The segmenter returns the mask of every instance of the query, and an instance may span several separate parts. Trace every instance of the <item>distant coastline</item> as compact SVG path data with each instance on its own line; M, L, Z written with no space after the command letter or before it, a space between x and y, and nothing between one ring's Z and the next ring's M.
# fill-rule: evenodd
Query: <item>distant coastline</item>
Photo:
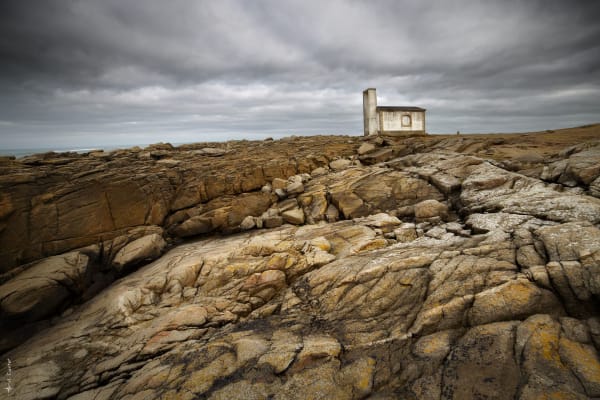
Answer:
M147 147L151 143L145 143L141 144L127 144L115 146L106 146L84 147L80 146L68 147L51 147L30 148L8 149L0 149L0 156L8 157L13 156L17 158L21 158L35 154L41 154L50 152L61 153L67 152L84 153L95 151L112 151L118 149L125 149L137 146L142 147ZM184 143L171 143L174 145L186 144Z
M123 148L124 149L136 146L144 147L149 144L125 144L127 145L111 146L84 147L80 146L68 147L55 147L51 148L49 147L31 148L9 149L0 149L0 156L13 156L17 158L21 158L35 154L39 154L51 152L60 153L67 152L84 153L92 151L110 151Z
M95 148L87 148L89 149L75 148L71 149L67 148L60 149L46 148L34 148L12 149L0 149L0 156L13 156L17 158L20 158L35 154L45 153L50 152L54 152L58 153L63 152L72 152L83 153L88 151L97 150L101 149L97 147Z

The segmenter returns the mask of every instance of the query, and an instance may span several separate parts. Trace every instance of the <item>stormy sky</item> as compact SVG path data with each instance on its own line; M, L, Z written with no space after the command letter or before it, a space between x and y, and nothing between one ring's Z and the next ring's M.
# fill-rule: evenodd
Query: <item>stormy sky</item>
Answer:
M574 126L600 121L600 1L522 1L405 1L303 0L295 1L81 0L0 0L0 148L128 145L168 141L174 143L241 138L253 139L310 134L362 134L362 89L377 87L379 105L412 105L427 108L427 128L430 133L529 131Z

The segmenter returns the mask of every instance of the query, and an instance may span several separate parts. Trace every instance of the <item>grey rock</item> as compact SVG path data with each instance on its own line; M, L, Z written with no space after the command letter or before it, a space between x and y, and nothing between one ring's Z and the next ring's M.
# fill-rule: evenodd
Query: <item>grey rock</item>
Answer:
M338 159L329 163L329 167L333 170L336 171L345 169L349 167L352 163L350 160L346 159Z
M328 170L322 167L321 167L314 169L311 173L312 177L317 177L325 175L328 173Z
M280 200L283 199L287 198L287 193L284 189L278 188L276 190L275 188L275 193Z
M208 148L204 148L197 150L192 151L192 154L201 156L218 157L222 156L228 153L226 149L216 148L212 148L206 147Z

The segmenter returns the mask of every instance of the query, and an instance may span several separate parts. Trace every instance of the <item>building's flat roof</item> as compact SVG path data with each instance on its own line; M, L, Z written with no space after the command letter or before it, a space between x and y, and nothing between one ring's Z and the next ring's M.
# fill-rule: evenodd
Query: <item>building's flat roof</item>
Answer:
M426 111L426 109L418 107L412 106L377 106L377 111L422 111L422 112Z

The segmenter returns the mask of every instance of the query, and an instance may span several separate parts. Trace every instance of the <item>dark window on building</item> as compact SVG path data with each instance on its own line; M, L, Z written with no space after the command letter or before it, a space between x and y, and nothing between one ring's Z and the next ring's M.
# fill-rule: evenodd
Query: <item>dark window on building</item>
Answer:
M401 119L401 123L402 127L411 127L412 125L411 116L407 114L405 115L403 115Z

